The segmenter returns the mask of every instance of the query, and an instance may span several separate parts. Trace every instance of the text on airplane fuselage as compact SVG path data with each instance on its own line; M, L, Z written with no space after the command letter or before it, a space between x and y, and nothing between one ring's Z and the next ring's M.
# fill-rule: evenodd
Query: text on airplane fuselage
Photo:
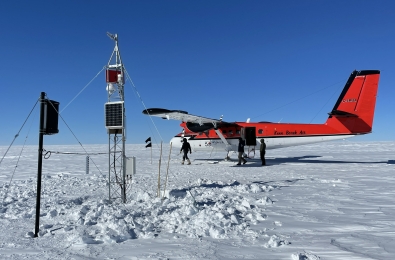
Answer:
M353 98L349 99L343 99L342 102L345 103L357 102L357 99Z
M214 145L223 144L223 141L221 140L222 141L212 140L210 141L205 142L205 146L210 146Z
M307 133L303 130L301 130L298 132L297 130L291 131L287 130L286 129L285 134L283 133L285 132L281 131L274 130L274 135L301 135L305 135Z

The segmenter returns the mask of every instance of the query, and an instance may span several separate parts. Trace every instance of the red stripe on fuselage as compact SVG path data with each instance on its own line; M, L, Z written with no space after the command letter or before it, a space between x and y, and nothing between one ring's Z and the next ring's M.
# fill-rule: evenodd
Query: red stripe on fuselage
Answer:
M228 127L217 127L225 138L236 139L240 137L241 129L248 127L255 127L255 132L256 138L275 137L292 137L315 136L342 135L356 134L350 131L345 127L339 130L339 128L335 129L325 124L303 124L281 123L253 123L237 122ZM195 139L214 139L219 138L216 132L212 129L203 132L197 133L191 131L186 127L185 123L181 123L181 127L185 128L185 136L194 136ZM177 136L181 136L181 133L177 135Z

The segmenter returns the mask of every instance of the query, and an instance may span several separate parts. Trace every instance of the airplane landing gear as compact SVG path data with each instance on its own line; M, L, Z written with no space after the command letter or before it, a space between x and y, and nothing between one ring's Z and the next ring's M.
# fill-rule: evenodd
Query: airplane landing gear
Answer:
M226 161L230 161L231 159L230 158L230 154L233 152L229 151L228 150L226 157L223 159Z

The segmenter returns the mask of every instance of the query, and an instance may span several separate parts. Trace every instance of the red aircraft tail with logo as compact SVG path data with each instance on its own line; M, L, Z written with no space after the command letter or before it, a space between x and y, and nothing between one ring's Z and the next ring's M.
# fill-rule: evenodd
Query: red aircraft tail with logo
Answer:
M373 121L378 85L380 75L380 71L376 70L366 70L362 71L354 71L350 76L341 94L327 120L326 125L335 129L339 132L358 134L370 133L372 130Z

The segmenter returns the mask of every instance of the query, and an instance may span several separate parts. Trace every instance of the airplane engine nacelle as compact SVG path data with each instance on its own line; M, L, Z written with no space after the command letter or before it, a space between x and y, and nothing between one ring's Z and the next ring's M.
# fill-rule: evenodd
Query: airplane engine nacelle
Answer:
M197 133L206 131L214 128L213 124L211 123L205 123L201 125L197 123L186 122L186 127L192 132Z

